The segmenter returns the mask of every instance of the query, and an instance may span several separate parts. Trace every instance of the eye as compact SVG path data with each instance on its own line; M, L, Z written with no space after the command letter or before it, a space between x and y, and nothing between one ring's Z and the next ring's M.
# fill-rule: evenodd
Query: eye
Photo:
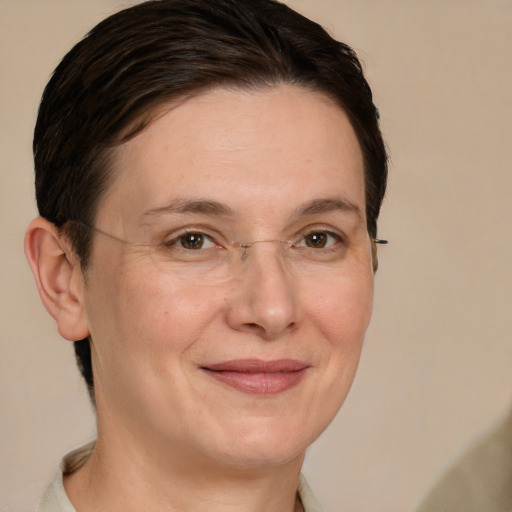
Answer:
M166 242L165 244L167 247L171 247L176 246L182 249L191 250L198 250L211 248L216 246L211 237L205 234L198 232L188 232Z
M334 233L327 231L315 231L307 234L297 243L293 245L296 247L306 247L316 249L324 249L329 248L333 246L342 241L341 237Z

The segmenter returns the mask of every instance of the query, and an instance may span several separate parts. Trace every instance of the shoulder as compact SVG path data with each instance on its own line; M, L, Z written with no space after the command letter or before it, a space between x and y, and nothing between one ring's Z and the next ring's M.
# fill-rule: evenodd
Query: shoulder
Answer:
M321 505L306 481L305 477L301 474L298 487L298 493L305 512L325 512L324 508Z
M65 491L63 483L63 475L73 472L84 464L89 457L95 445L95 440L67 454L62 460L52 480L46 489L39 503L38 512L76 512Z

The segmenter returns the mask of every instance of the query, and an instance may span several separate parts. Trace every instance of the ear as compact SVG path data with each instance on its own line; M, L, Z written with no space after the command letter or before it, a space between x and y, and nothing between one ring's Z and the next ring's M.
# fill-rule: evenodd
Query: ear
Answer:
M377 243L372 238L371 242L371 246L372 264L374 273L376 273L376 272L378 268L378 260L377 247Z
M40 217L33 220L26 231L25 240L25 253L34 276L41 299L46 309L56 321L59 333L64 338L71 341L82 340L90 335L83 306L84 280L79 260L74 254L68 242L55 225Z

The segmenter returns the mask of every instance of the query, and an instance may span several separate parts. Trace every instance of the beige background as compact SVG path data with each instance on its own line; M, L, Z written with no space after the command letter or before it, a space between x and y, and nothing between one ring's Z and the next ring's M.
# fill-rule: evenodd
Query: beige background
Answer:
M512 290L511 121L512 115L512 4L511 0L289 0L291 5L317 20L356 49L363 60L381 112L382 124L392 156L390 187L381 222L381 234L392 242L381 251L375 310L356 383L338 419L310 451L305 470L321 500L333 511L410 511L449 463L505 414L512 402L512 359L511 318ZM35 212L32 183L31 136L39 98L51 71L66 51L96 22L129 2L115 0L0 0L0 145L1 264L0 269L0 511L31 511L63 452L94 436L94 421L83 385L75 368L70 344L60 341L52 322L41 306L22 252L23 231Z

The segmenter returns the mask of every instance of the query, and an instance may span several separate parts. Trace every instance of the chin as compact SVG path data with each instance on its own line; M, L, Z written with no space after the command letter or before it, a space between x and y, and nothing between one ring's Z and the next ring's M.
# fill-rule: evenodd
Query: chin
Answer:
M228 437L230 441L226 444L227 450L223 450L223 457L226 463L236 466L249 467L268 467L284 465L296 459L302 459L308 446L320 435L321 431L308 434L304 429L282 424L278 425L272 424L263 425L259 422L255 422L260 424L247 425L235 431L236 433Z
M291 449L279 449L279 451L273 450L268 447L259 447L247 446L237 450L231 450L224 455L223 459L225 464L230 466L251 469L265 468L283 466L295 460L301 460L304 458L306 447Z

